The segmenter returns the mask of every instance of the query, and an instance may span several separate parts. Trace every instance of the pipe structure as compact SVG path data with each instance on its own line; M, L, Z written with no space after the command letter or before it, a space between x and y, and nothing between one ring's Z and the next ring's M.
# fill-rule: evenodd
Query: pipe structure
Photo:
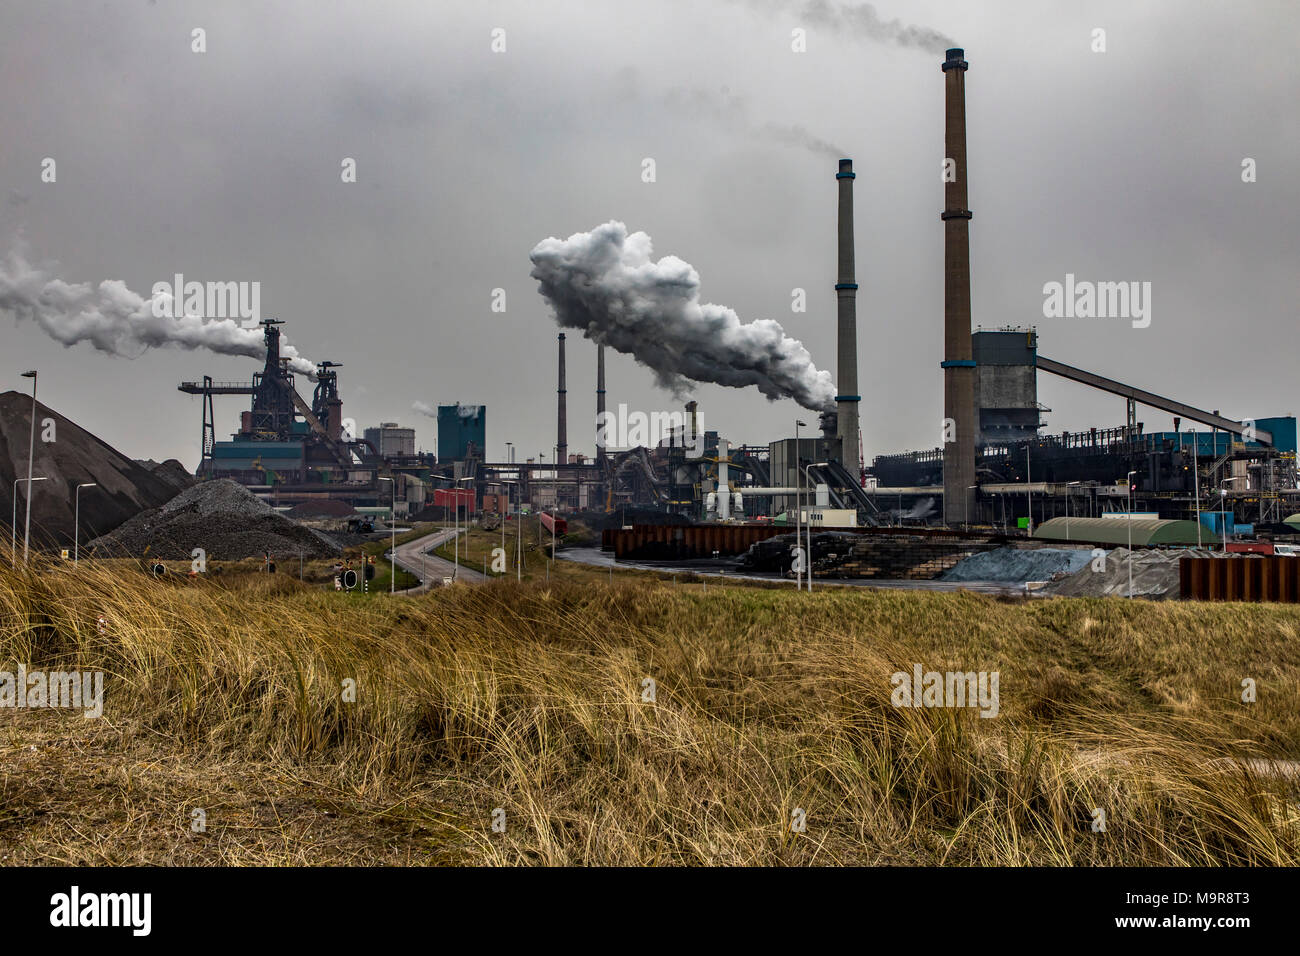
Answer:
M972 355L969 250L969 221L965 119L964 79L968 66L961 48L948 49L942 68L945 75L946 105L945 158L953 162L945 165L945 208L941 215L945 230L944 253L944 358L943 362L945 423L944 466L944 515L947 525L959 524L969 509L970 487L975 484L975 442L977 425L975 410L975 362Z
M567 427L565 353L565 333L558 333L558 357L557 420L556 467L567 463Z
M858 287L855 276L853 185L855 177L851 159L841 159L836 177L838 184L838 276L835 288L837 295L837 413L837 436L840 441L842 465L856 480L860 473L858 392L856 326L856 295Z

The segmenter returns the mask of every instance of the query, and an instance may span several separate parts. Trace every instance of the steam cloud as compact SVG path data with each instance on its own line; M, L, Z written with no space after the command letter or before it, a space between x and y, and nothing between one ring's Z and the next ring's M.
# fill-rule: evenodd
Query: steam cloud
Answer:
M438 416L436 408L423 401L414 401L411 406L412 410L422 415L436 419Z
M234 319L208 319L188 314L175 318L154 315L153 299L146 299L129 289L122 280L105 280L94 286L88 283L69 283L29 264L20 251L14 248L0 264L0 312L33 322L66 347L89 341L97 350L118 356L135 357L148 348L172 346L189 350L204 349L220 354L264 359L266 352L262 332L257 329L245 329ZM315 365L282 340L281 355L290 359L291 370L315 378ZM159 299L170 307L170 297L160 295Z
M927 27L905 24L898 20L884 20L870 3L854 3L836 4L826 0L807 0L801 3L794 0L746 0L750 6L766 11L781 11L800 18L808 24L830 28L831 30L927 51L940 53L958 45L955 41L938 31Z
M658 384L681 396L693 380L735 387L755 386L770 400L790 397L806 408L820 410L832 406L835 393L830 372L817 370L807 349L771 319L743 323L730 307L699 302L700 276L690 264L672 255L653 262L651 238L644 232L629 233L623 222L611 221L589 232L575 234L566 239L548 238L531 250L532 276L540 282L540 292L552 307L560 326L582 331L586 338L630 355L655 373Z

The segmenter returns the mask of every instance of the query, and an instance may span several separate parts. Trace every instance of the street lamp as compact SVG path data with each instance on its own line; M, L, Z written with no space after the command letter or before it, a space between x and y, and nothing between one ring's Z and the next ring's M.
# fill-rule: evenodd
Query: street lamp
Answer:
M521 556L522 550L521 545L522 515L516 515L516 559L517 581L521 581ZM506 518L509 516L511 497L508 489L507 496ZM519 481L502 481L509 490L509 486L519 486ZM505 539L505 518L502 520L502 533L503 551Z
M460 532L459 517L461 502L459 493L460 489L455 486L463 482L474 480L472 476L466 476L458 479L454 479L452 491L455 502L454 547L454 563L453 580L458 580L459 558L459 536Z
M1071 513L1071 493L1067 490L1067 513L1066 536L1068 542L1070 539L1069 525ZM1067 482L1067 488L1077 486L1082 483L1079 481Z
M1026 448L1026 478L1027 500L1027 528L1028 536L1032 538L1033 531L1032 510L1032 494L1030 470L1030 442L1027 441Z
M1126 478L1128 497L1128 513L1127 517L1128 535L1128 596L1131 600L1133 596L1132 571L1132 517L1133 511L1132 492L1133 488L1132 479L1137 471L1128 471Z
M807 426L801 420L795 420L795 436L796 440L795 451L796 481L796 560L802 548L802 477L800 470L801 449L800 444L799 429ZM802 568L796 568L796 575L797 590L802 590Z
M1223 543L1223 551L1227 553L1228 535L1226 520L1226 488L1220 488L1221 502L1221 531ZM1239 480L1240 476L1224 478L1224 484Z
M1195 429L1192 429L1193 446L1194 496L1194 516L1196 520L1198 537L1198 549L1202 547L1202 537L1199 498L1199 460L1198 439Z
M25 482L29 483L27 494L28 501L30 501L31 491L30 486L30 482L48 480L44 476L32 478L19 478L14 480L13 503L13 513L11 521L11 563L16 563L16 491L18 484Z
M34 452L34 442L37 407L36 402L37 370L30 370L22 373L22 377L30 377L32 381L32 401L29 446L28 471L27 479L28 483L26 503L26 514L24 544L24 564L28 559L30 537L31 487Z
M397 571L397 560L395 536L396 532L395 509L395 493L396 485L395 478L391 477L378 476L377 481L390 481L392 488L392 496L390 508L391 552L390 587L390 594L395 594L395 583ZM365 571L363 566L363 577Z
M969 491L978 490L978 485L967 486L968 495L964 496L965 500L965 530L968 535L969 532L969 505L971 496L969 495Z
M78 484L75 490L74 497L75 504L74 517L74 565L78 563L79 555L79 496L82 488L97 487L97 483L86 483Z
M807 540L808 546L807 550L808 574L808 590L810 594L812 590L813 578L811 567L811 526L809 522L807 530ZM809 471L812 467L824 467L828 465L828 462L816 462L802 467L802 470L809 479L810 487L812 483Z

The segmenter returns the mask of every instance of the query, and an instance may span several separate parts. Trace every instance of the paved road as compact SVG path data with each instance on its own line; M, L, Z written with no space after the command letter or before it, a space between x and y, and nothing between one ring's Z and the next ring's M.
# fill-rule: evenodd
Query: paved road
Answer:
M407 595L421 593L434 586L441 586L444 579L455 576L457 581L478 584L487 580L481 572L461 564L458 571L452 562L427 552L453 540L457 533L455 529L444 529L397 546L395 564L421 579L421 585L399 592ZM464 528L459 532L464 535Z

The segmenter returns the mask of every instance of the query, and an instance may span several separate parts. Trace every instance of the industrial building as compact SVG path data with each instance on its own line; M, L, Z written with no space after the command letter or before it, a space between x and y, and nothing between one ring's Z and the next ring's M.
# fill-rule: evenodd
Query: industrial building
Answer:
M414 430L383 422L359 439L343 434L337 364L321 362L311 406L300 398L279 348L278 321L265 321L266 367L249 383L186 382L180 389L204 397L202 474L236 478L279 505L326 496L373 508L392 500L399 514L461 500L472 511L482 507L586 512L595 519L631 511L652 522L805 522L818 528L907 526L1029 531L1058 517L1099 518L1107 514L1140 512L1154 520L1215 522L1205 514L1220 511L1223 525L1244 524L1283 535L1297 530L1285 521L1300 508L1296 469L1296 418L1285 415L1236 420L1043 356L1038 330L1031 325L972 326L965 86L970 66L962 49L950 49L941 64L945 92L944 145L954 173L943 184L943 353L935 356L944 395L943 441L933 448L864 458L862 428L872 428L858 391L857 307L860 290L855 266L853 161L842 158L835 171L837 248L833 274L826 275L836 294L837 388L832 403L789 436L725 436L698 429L699 405L688 401L673 426L620 447L599 429L607 408L604 344L595 341L597 430L592 456L570 451L565 332L558 333L555 438L512 446L506 462L488 459L485 405L456 403L438 406L436 456L416 451ZM1038 377L1043 371L1100 390L1124 401L1122 419L1077 432L1047 433L1049 410L1038 401ZM234 393L253 398L230 441L215 441L211 398ZM1172 416L1173 431L1148 431L1137 414L1141 405Z
M375 427L365 429L363 433L364 440L377 451L381 457L389 458L394 457L407 458L414 457L416 453L414 428L402 428L395 422L387 422Z

